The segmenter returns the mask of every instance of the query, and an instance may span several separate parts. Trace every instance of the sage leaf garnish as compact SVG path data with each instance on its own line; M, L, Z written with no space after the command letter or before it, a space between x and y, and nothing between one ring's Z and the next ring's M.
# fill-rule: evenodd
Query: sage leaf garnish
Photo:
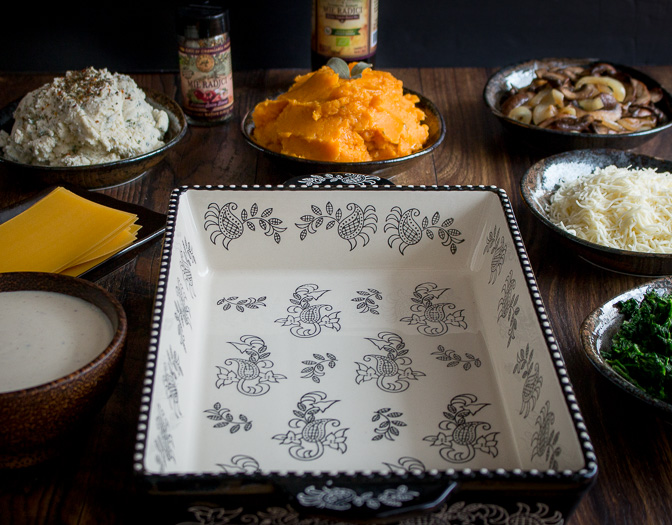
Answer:
M342 59L338 57L331 57L326 65L332 69L342 79L352 79L361 78L363 70L373 67L371 64L364 62L359 62L353 66L352 73L350 70L347 63Z
M337 57L333 57L329 59L326 65L329 67L343 79L350 79L350 71L347 63L343 60Z
M361 78L362 74L365 69L371 68L374 67L370 64L365 62L359 62L353 66L351 73L351 78Z

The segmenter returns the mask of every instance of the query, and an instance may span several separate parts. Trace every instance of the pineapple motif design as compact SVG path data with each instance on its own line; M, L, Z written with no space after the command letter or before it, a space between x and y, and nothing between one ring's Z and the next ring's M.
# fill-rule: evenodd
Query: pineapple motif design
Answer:
M402 255L409 246L417 245L425 237L431 240L437 237L441 240L442 245L448 247L452 254L456 254L458 244L465 242L460 231L452 227L454 219L450 218L441 221L439 212L435 212L430 219L427 215L419 222L415 220L422 213L416 208L411 208L405 211L395 205L386 217L385 232L392 232L388 239L388 245L392 248L397 242L399 251Z
M221 206L215 203L210 203L204 217L204 227L206 231L210 231L210 239L213 244L220 243L227 251L231 242L241 237L244 233L246 228L250 231L256 231L257 227L268 237L272 237L275 242L280 244L281 238L280 233L285 231L286 227L281 226L283 220L272 217L273 208L267 208L260 213L259 207L256 203L251 206L249 210L243 209L238 215L234 212L238 209L238 205L232 201Z
M350 203L345 207L350 213L344 216L344 211L340 208L335 209L331 202L327 202L324 210L316 205L311 206L312 213L301 216L301 223L295 224L300 230L300 240L305 240L309 234L315 234L323 225L325 230L332 230L336 225L336 231L339 237L347 241L350 246L350 251L354 250L360 241L365 247L370 240L370 236L376 232L378 219L373 206L369 205L363 208L356 203Z

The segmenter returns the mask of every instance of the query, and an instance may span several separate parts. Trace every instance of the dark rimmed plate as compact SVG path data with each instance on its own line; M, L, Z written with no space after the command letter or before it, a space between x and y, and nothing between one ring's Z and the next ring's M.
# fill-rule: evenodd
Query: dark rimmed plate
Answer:
M364 162L335 162L319 161L295 157L274 152L257 144L252 137L255 126L252 117L252 109L244 117L241 124L241 131L246 141L249 145L262 153L282 170L295 176L326 173L356 173L389 177L406 170L416 162L436 149L444 139L446 131L444 118L434 103L422 95L404 87L404 94L414 94L420 99L416 106L425 112L426 117L423 123L429 126L429 137L424 147L413 154L398 158Z
M92 281L96 281L129 261L133 258L152 241L163 235L166 227L166 216L142 206L119 200L107 195L67 185L61 186L82 197L93 202L138 215L138 222L142 227L138 232L138 237L132 245L124 249L97 265L77 276ZM57 186L51 186L13 206L0 210L0 225L24 211L50 193Z
M169 118L169 127L164 138L164 145L157 149L135 157L102 164L69 167L28 165L10 160L0 154L0 163L12 176L24 177L47 184L68 184L89 189L104 189L130 182L142 176L164 158L169 149L173 148L186 135L187 125L186 118L179 104L168 95L143 88L147 101L152 107L166 111ZM14 112L21 100L16 100L0 110L0 128L10 134L14 123Z
M639 276L663 276L672 274L672 254L652 253L643 253L617 249L600 245L578 238L551 222L546 211L550 198L562 179L569 181L591 173L597 168L604 168L610 165L621 167L644 168L657 168L659 172L672 172L672 161L615 149L593 149L572 151L554 155L541 160L529 168L521 180L521 190L523 198L530 210L561 242L565 244L581 258L599 267L621 273Z
M667 277L652 281L629 290L611 299L588 315L582 324L580 334L583 349L588 358L601 374L618 387L651 409L658 415L669 422L672 422L672 405L648 394L628 381L607 364L603 357L603 353L610 347L613 338L623 322L623 316L619 311L617 303L633 298L639 301L650 291L654 291L660 295L672 293L672 278Z
M492 113L502 124L506 130L529 145L543 149L550 153L575 149L610 148L631 149L637 147L672 127L672 96L655 80L642 72L630 67L594 58L545 58L528 60L504 67L492 75L487 82L483 94L485 104ZM528 85L535 77L535 72L538 68L577 65L585 66L597 62L608 62L621 71L645 83L648 88L661 88L664 98L656 105L667 117L667 123L650 130L630 133L603 135L588 133L568 132L541 128L531 124L524 124L509 118L500 111L500 103L503 96L512 87L522 88Z

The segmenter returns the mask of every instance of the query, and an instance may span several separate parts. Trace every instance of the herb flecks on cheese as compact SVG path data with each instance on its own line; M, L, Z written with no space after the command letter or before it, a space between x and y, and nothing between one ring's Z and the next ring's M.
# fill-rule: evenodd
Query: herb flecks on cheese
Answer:
M20 102L14 114L15 123L10 134L0 131L0 145L6 158L23 164L54 166L76 166L97 164L116 161L140 155L159 148L164 145L163 139L169 123L166 112L152 107L145 99L145 94L130 76L90 67L82 70L70 71L26 95Z

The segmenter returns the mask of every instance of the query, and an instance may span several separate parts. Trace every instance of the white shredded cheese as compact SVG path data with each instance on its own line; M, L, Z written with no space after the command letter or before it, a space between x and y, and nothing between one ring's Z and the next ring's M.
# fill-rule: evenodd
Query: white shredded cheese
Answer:
M552 194L547 211L549 218L553 223L581 239L608 247L631 251L653 253L672 253L672 174L651 168L621 168L612 165L602 169L598 168L592 174L581 176L571 181L561 181L558 190Z

